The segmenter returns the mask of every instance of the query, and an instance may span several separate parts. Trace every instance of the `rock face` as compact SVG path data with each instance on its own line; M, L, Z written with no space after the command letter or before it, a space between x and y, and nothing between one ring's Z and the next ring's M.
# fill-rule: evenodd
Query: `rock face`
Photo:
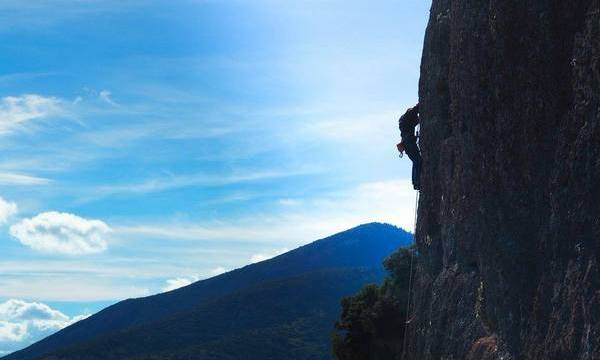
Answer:
M420 98L422 119L420 144L424 161L417 233L417 245L421 256L415 288L414 320L409 325L408 359L600 359L600 85L600 0L433 0L425 41L421 69Z

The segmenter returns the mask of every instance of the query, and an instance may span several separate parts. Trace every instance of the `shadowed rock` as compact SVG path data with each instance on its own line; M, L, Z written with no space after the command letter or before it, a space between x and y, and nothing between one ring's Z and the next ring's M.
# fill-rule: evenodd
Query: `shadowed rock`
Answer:
M600 2L596 0L552 1L544 0L465 1L433 0L424 46L420 81L422 173L417 242L421 254L416 287L415 321L410 324L409 359L591 359L600 358L600 275L598 261L600 246Z

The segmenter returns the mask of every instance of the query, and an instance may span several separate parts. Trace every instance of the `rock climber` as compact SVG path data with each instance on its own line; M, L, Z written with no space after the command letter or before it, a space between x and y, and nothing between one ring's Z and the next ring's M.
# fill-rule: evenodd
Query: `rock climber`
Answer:
M422 158L417 143L417 137L415 134L415 128L419 123L419 104L417 104L413 107L408 109L404 115L399 120L399 128L401 133L402 141L396 146L402 157L404 150L413 163L412 172L412 182L415 190L420 190L420 174Z

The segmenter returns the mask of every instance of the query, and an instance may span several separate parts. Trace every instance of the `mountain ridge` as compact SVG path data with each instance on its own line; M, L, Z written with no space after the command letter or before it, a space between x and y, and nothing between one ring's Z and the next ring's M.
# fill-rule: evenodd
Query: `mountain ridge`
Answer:
M24 349L5 356L3 360L22 360L37 359L42 355L64 347L83 342L114 332L160 320L175 314L185 312L202 302L213 300L242 287L248 287L265 281L281 279L292 274L328 268L372 266L381 263L383 258L399 246L408 244L412 239L412 234L391 225L376 223L368 223L313 242L271 259L256 264L252 264L215 277L197 282L186 287L165 293L143 298L125 300L103 310L89 318L72 325Z

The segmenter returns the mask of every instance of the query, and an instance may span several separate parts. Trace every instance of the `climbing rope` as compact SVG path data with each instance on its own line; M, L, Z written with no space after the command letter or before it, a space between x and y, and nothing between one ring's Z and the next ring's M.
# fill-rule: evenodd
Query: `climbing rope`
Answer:
M401 359L404 360L406 355L407 335L409 322L410 306L412 292L413 280L413 266L415 249L411 253L408 291L407 297L406 314L405 329L403 341L403 346ZM420 192L416 191L415 211L414 218L414 225L413 229L416 243L416 231L418 211L419 199Z

